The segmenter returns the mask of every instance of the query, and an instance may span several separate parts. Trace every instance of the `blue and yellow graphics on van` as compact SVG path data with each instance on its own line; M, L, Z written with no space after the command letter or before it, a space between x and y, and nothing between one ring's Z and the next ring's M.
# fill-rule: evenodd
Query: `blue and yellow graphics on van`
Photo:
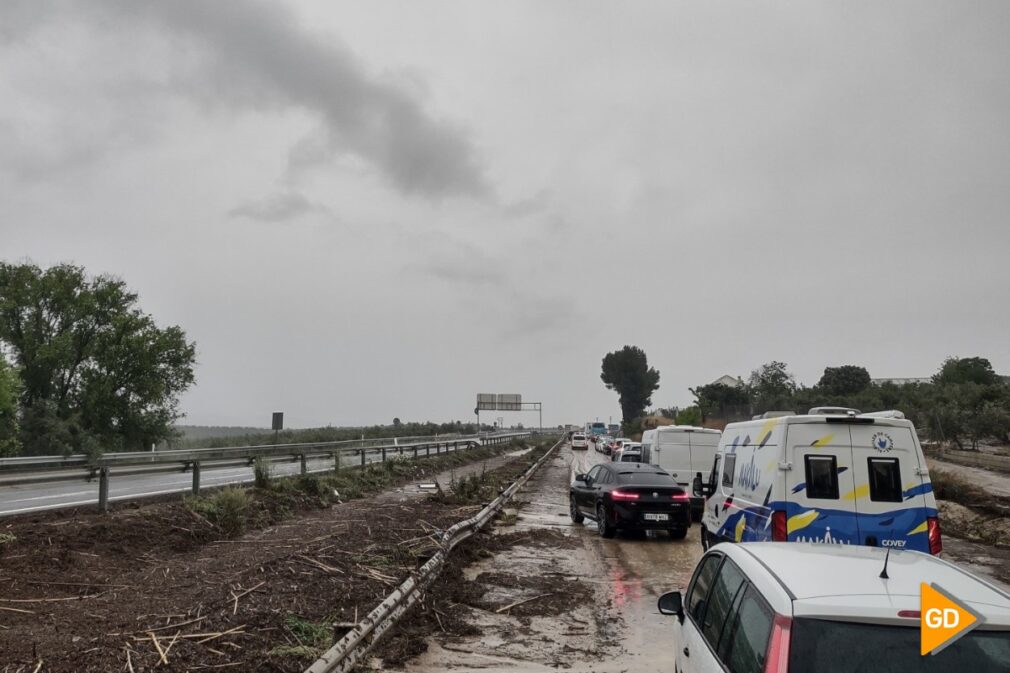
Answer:
M909 549L937 553L939 546L938 512L921 451L912 423L903 419L852 417L794 416L727 425L717 456L717 469L710 483L714 490L706 503L702 524L710 541L764 541L773 540L835 544L856 544Z

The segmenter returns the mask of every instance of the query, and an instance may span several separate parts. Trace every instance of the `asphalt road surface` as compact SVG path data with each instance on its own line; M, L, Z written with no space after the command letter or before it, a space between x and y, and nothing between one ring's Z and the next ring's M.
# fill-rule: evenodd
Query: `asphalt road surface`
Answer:
M64 481L13 486L0 484L0 516L98 504L98 478L88 482L83 479L79 481ZM117 476L113 470L110 480L109 501L120 501L189 491L192 487L192 473L179 471ZM237 466L215 468L210 464L203 464L201 472L201 488L253 482L253 471L251 467ZM299 474L301 464L296 460L272 463L273 476L287 476ZM307 460L307 472L325 472L333 469L333 461L327 458ZM360 455L343 455L341 464L348 466L360 464ZM381 461L381 452L368 452L365 457L368 463Z

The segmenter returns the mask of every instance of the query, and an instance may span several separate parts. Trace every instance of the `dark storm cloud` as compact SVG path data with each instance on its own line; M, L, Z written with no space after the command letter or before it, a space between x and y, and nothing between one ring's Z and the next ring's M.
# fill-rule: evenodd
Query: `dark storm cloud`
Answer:
M91 20L92 26L120 37L131 36L142 26L153 28L156 35L172 38L169 51L174 55L164 87L213 107L223 105L251 110L298 108L317 115L322 129L316 136L316 159L332 159L344 154L355 155L374 167L400 192L435 198L457 196L486 197L490 192L475 150L461 127L427 112L419 100L402 88L368 72L347 47L329 35L318 34L302 26L289 9L266 2L179 0L170 2L111 0L89 3L14 3L0 9L0 25L15 26L0 33L2 40L24 39L29 29L39 29L43 17L54 22L72 23L75 15ZM167 76L151 72L153 78Z
M233 217L240 217L263 222L279 222L288 221L309 214L330 214L331 212L326 206L311 201L301 194L294 192L286 192L273 195L259 200L246 202L230 210L228 214Z

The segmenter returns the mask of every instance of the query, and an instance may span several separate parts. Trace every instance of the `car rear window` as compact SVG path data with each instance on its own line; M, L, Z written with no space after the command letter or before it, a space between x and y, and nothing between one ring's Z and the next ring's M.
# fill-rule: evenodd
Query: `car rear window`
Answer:
M908 627L852 623L800 618L793 622L788 673L865 673L869 671L892 673L939 673L997 671L1007 671L1010 660L1010 632L972 631L937 654L928 656L920 656L920 634L917 621Z
M625 484L636 484L652 486L673 486L677 485L675 481L668 473L651 470L643 469L631 471L628 470L622 471L618 474L618 483Z

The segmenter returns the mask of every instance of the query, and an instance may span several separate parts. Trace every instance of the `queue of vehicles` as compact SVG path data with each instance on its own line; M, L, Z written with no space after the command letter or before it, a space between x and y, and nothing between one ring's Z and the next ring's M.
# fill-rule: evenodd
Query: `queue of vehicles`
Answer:
M901 673L959 670L1010 671L1010 593L939 558L942 546L937 506L922 449L913 424L896 411L863 414L854 409L816 408L806 414L772 413L719 430L671 425L644 432L641 443L601 436L594 445L613 460L577 476L572 488L572 521L593 518L601 535L611 537L619 530L667 530L677 540L700 515L703 554L685 593L671 592L660 597L659 610L678 617L677 671L684 673L860 673L868 670ZM920 657L919 640L921 585L935 583L970 606L982 619L983 625L935 656ZM644 475L662 485L652 492L645 489ZM667 492L677 505L662 502Z

